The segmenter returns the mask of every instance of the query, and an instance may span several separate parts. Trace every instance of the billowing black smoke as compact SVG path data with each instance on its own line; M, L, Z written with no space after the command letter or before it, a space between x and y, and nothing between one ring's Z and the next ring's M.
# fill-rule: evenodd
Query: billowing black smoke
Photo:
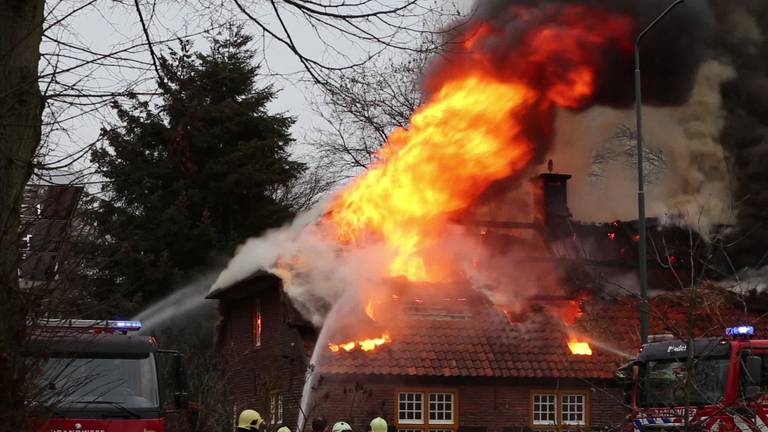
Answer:
M690 1L673 10L644 37L641 45L642 61L643 99L646 104L658 106L670 106L681 105L687 101L693 87L695 75L703 59L711 54L712 33L714 22L711 9L705 1ZM638 31L647 25L670 4L671 0L478 0L472 19L458 27L449 37L456 46L469 39L480 23L491 23L496 31L503 31L503 36L495 37L483 46L472 47L484 51L500 65L508 64L507 55L515 53L521 38L530 28L552 20L557 11L567 5L581 5L604 11L626 15L633 20ZM594 104L622 107L629 106L634 100L633 72L634 68L633 48L623 49L609 44L603 54ZM450 48L433 63L432 69L438 69L457 61L458 55L452 55ZM610 23L605 22L605 32L610 33Z
M734 187L734 202L737 213L737 225L727 240L728 250L737 268L744 267L761 267L767 265L768 241L768 3L763 0L737 1L716 0L711 2L718 20L717 39L718 56L731 64L738 74L733 80L723 84L721 90L724 108L727 114L725 127L722 132L721 143L730 157L730 169Z

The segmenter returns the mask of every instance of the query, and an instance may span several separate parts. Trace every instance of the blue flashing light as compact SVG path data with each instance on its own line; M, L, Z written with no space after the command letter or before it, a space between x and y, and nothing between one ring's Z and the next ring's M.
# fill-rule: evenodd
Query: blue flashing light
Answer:
M726 328L726 335L734 337L739 336L750 336L754 335L755 331L754 326L742 325L740 326Z
M124 330L132 330L134 331L142 329L142 323L139 321L124 321L109 321L107 327L112 328Z

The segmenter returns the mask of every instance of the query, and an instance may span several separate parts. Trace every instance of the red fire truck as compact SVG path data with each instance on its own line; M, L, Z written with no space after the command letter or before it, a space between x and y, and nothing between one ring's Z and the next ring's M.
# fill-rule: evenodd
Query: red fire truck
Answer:
M35 414L35 424L33 428L39 432L164 432L164 417L170 410L164 408L157 361L158 355L168 354L172 356L175 381L173 411L182 411L187 407L182 359L180 352L159 349L153 337L136 334L142 323L135 321L49 320L32 324L33 336L26 351L31 361L40 364L39 388L32 403Z
M752 339L754 328L750 326L727 328L726 338L697 338L691 343L667 337L657 337L643 346L636 360L618 371L619 376L631 379L631 390L628 395L632 408L631 419L635 432L682 431L687 425L689 431L738 432L768 432L768 340Z

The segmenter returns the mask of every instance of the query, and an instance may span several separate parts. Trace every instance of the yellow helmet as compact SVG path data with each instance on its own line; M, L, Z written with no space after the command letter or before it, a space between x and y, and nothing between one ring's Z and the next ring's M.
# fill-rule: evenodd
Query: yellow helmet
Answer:
M371 431L374 432L387 432L388 428L387 422L382 418L378 417L373 419L370 423Z
M276 431L279 432L291 432L289 428L286 426L282 426Z
M238 419L238 423L237 427L240 428L250 430L258 430L264 421L261 416L258 412L254 410L247 409L242 411Z

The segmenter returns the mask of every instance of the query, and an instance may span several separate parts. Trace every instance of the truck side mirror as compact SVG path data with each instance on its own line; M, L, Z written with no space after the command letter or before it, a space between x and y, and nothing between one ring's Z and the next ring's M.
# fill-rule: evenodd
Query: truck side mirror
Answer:
M755 400L759 398L761 391L761 387L752 385L750 386L746 386L744 390L744 399L747 400Z
M762 370L762 360L760 356L751 355L746 357L745 362L745 366L746 378L747 387L754 386L760 387L760 383Z
M173 354L173 361L175 381L174 404L176 409L184 409L188 408L189 404L186 382L186 372L183 360L183 354L177 352Z

